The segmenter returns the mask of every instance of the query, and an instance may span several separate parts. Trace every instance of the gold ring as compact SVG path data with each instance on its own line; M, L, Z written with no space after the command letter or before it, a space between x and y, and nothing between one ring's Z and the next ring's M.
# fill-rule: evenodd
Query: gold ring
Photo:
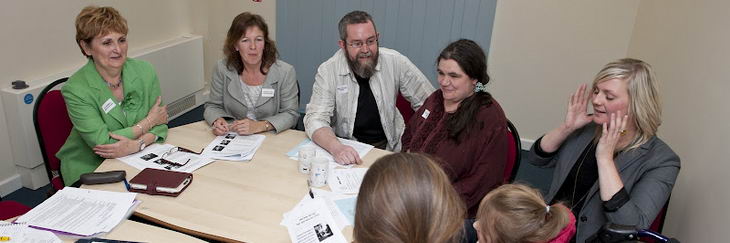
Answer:
M622 134L622 136L626 134L627 131L626 130L622 130L618 133L620 133L621 136Z

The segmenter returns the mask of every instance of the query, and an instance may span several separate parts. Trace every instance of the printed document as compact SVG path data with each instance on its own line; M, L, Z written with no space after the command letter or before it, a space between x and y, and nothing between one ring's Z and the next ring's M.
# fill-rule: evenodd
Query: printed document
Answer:
M51 197L22 216L17 219L15 223L26 223L33 227L52 230L84 236L90 236L98 233L109 232L125 218L129 210L134 204L135 193L121 192L113 192L85 189L70 187L66 187L56 193Z
M366 168L332 169L334 168L330 168L330 175L328 176L327 183L332 191L332 192L348 194L357 194L363 179L368 169Z
M61 243L62 241L54 234L52 232L40 230L28 227L28 224L16 224L8 223L0 221L0 237L7 237L10 239L6 242L12 243L13 242L36 243Z
M191 173L196 170L214 161L213 160L197 154L182 151L178 151L176 146L169 144L159 144L155 143L150 145L141 151L118 159L127 164L141 170L149 168Z
M235 133L229 133L222 136L217 136L203 151L202 155L209 158L222 160L237 161L247 161L252 159L254 154L264 141L265 137L266 136L258 134L250 135L239 135Z
M340 242L345 243L346 239L332 217L328 210L324 200L320 198L316 198L308 201L307 203L300 205L288 214L288 220L286 217L282 223L287 227L291 241L295 243L316 243L323 242L327 243L334 242Z
M301 147L307 145L311 145L316 147L316 157L323 157L327 158L330 162L335 164L337 166L343 166L336 163L332 155L311 140L307 138L300 143L288 152L287 151L287 156L291 159L298 160L298 152ZM374 148L374 146L360 142L341 138L337 138L342 144L350 146L358 153L361 159L370 151ZM350 166L346 166L349 168Z

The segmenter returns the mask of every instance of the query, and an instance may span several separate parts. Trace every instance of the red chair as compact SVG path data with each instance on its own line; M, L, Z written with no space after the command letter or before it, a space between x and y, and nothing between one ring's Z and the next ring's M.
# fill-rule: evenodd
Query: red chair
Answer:
M398 95L396 101L396 106L399 111L403 117L405 123L406 125L410 121L410 117L416 112L412 109L410 102L403 97L401 93L398 93Z
M649 229L650 230L657 233L661 234L663 230L664 222L665 220L668 207L669 201L670 196L663 207L657 215L655 219L650 226ZM652 243L655 242L660 242L654 239L645 239L641 238L642 242Z
M24 214L31 210L31 208L24 205L20 203L13 201L0 201L0 220L7 220ZM0 200L2 200L1 197Z
M65 142L73 126L68 115L64 99L60 90L52 90L54 87L67 81L67 78L62 78L50 84L41 91L34 107L33 118L37 137L48 176L52 186L52 191L56 191L62 189L64 185L60 171L60 161L55 155L60 149Z
M517 174L520 165L521 157L521 142L519 134L517 130L511 121L507 120L507 128L508 126L507 134L509 142L508 148L507 161L505 165L504 177L504 183L509 183L513 182Z

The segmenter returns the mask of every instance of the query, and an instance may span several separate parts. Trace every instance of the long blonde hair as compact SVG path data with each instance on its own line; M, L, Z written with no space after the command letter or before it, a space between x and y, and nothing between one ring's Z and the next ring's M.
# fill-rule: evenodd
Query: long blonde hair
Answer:
M520 184L505 184L489 192L481 202L476 218L479 222L477 230L491 243L546 242L556 237L570 222L570 209L558 204L550 206L549 211L542 196L536 189Z
M353 237L356 243L385 242L432 242L436 243L449 242L459 242L463 231L463 220L465 213L465 207L444 171L432 158L425 154L405 153L395 153L380 158L369 169L362 182L357 201Z
M605 81L613 79L619 79L627 82L629 98L629 115L634 118L629 121L637 129L633 140L622 150L630 150L638 147L645 143L655 135L661 123L661 115L662 111L660 97L658 89L658 80L651 66L647 63L637 59L625 58L607 64L601 69L595 77L593 83L593 89L595 90L598 84ZM600 131L596 131L596 139L600 136Z

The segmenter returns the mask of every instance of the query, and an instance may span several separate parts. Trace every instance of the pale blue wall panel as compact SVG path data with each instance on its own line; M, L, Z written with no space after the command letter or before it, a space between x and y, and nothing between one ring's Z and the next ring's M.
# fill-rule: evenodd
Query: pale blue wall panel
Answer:
M301 88L301 101L300 108L303 109L309 101L316 68L338 50L337 42L339 38L337 23L344 14L357 9L366 11L373 16L378 32L381 33L380 46L397 50L407 56L430 80L434 85L438 86L435 73L435 60L437 55L448 43L461 38L468 38L477 42L488 52L496 4L496 0L456 0L452 1L434 0L392 0L386 1L364 0L280 0L277 3L277 44L281 59L293 65L296 69Z

